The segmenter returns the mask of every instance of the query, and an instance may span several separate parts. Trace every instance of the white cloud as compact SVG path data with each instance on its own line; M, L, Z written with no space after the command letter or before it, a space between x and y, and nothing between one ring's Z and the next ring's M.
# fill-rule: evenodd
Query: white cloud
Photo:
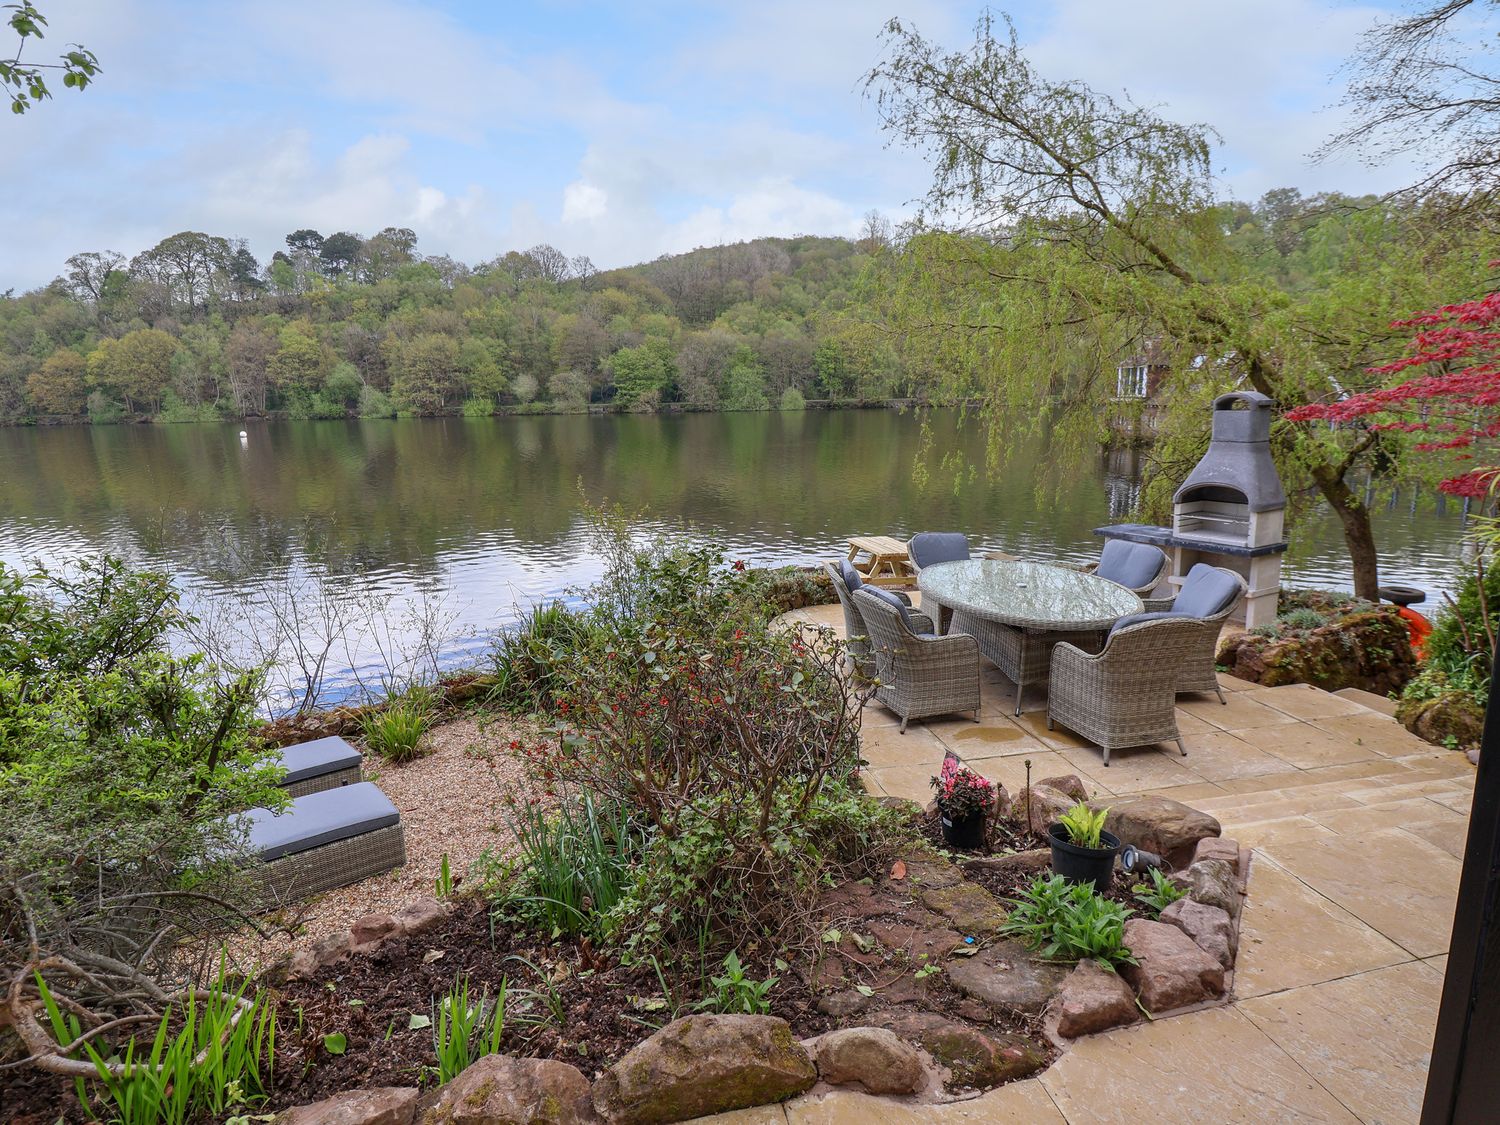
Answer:
M585 181L580 180L569 184L564 188L561 220L563 224L592 222L603 218L608 210L608 196L604 190Z
M81 40L99 52L106 69L97 86L0 125L0 156L8 186L0 201L0 288L41 284L77 250L110 247L133 253L182 228L246 237L263 257L299 226L370 233L391 223L416 229L422 249L474 261L543 240L611 267L706 243L769 234L853 234L870 207L895 216L930 180L920 155L886 145L860 79L878 57L886 11L861 0L767 0L754 6L654 7L634 16L635 38L596 41L573 33L588 11L479 6L468 24L461 9L392 0L273 0L233 7L153 0L81 0L54 13L51 40ZM1273 187L1384 189L1410 178L1405 168L1309 167L1304 156L1337 128L1335 68L1379 9L1331 0L1228 0L1215 6L1168 0L1058 0L1022 11L1023 46L1043 72L1158 105L1172 118L1212 123L1222 132L1226 190L1250 199ZM969 44L976 7L968 0L898 0L901 17L951 49Z

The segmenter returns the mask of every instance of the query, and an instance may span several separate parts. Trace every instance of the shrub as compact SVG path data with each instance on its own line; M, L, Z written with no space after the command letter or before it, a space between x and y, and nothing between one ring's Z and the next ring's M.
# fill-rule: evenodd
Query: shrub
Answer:
M1428 684L1415 688L1417 692L1430 690L1439 675L1448 687L1472 692L1481 707L1486 703L1496 637L1500 634L1500 568L1487 567L1482 556L1476 560L1475 572L1464 581L1455 600L1450 598L1438 615L1425 647L1425 672L1430 673Z
M1010 916L1001 928L1002 934L1017 937L1045 959L1067 961L1094 958L1107 967L1135 961L1123 940L1123 925L1132 910L1100 896L1089 883L1074 884L1057 875L1037 878L1022 895L1010 901Z
M392 698L383 706L366 712L362 721L362 731L365 743L370 750L387 761L399 765L415 760L421 753L420 741L432 725L433 717L430 700L425 693L419 691Z
M792 412L801 411L806 409L805 397L799 389L793 386L788 386L781 396L779 406L780 411Z
M230 862L242 845L242 830L228 815L256 805L282 806L281 770L250 737L257 677L226 674L199 657L169 655L170 632L184 621L166 576L132 572L119 560L105 557L60 574L43 571L27 579L0 567L0 969L9 981L28 981L36 968L64 1010L103 1022L121 1013L159 1015L211 967L183 955L213 945L200 939L217 927L237 922L259 889ZM39 992L18 986L0 1002L0 1022L15 1027L33 1055L48 1056L51 1048L38 1035ZM58 1059L43 1056L37 1064L58 1069Z
M534 681L544 672L556 727L528 751L534 775L547 787L568 794L588 794L601 808L626 809L645 840L628 889L599 928L620 935L634 954L683 939L781 929L796 922L791 904L810 892L831 866L852 860L851 846L871 844L879 817L856 793L860 713L840 672L840 647L823 632L768 629L769 610L742 562L726 567L718 550L633 543L624 522L605 512L598 518L600 550L606 560L606 578L594 588L582 638L542 649L546 657L524 674Z

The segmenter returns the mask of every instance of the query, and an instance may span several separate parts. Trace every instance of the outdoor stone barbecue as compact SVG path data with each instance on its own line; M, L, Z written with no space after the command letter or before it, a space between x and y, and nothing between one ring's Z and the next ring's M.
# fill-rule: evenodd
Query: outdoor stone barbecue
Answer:
M1211 439L1207 451L1174 495L1172 528L1122 523L1094 529L1097 535L1156 545L1167 551L1172 561L1169 583L1175 592L1193 566L1200 562L1233 570L1245 578L1250 590L1234 619L1249 629L1275 622L1280 581L1281 558L1288 545L1284 538L1284 517L1287 500L1272 459L1269 442L1273 400L1255 391L1238 391L1218 396L1213 402Z

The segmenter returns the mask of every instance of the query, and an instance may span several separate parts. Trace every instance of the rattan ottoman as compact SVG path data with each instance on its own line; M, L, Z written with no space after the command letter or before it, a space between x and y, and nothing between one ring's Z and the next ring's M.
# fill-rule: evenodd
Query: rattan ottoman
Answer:
M362 757L360 751L343 739L335 736L322 738L309 742L281 748L279 754L287 772L281 784L291 796L297 797L325 790L356 784L362 781Z
M277 815L263 808L247 812L249 850L263 862L268 897L279 901L298 900L394 869L405 863L404 837L398 809L374 783L363 782L295 797L287 811Z

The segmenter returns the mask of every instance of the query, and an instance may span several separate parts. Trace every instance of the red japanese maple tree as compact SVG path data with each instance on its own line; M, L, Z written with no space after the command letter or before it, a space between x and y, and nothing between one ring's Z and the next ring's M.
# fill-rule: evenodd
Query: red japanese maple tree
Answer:
M1416 329L1406 357L1366 370L1377 378L1415 372L1401 383L1353 394L1333 402L1304 405L1287 412L1291 421L1323 420L1338 423L1363 422L1368 430L1391 430L1428 435L1414 449L1432 453L1466 450L1452 455L1459 461L1474 461L1476 447L1500 437L1500 292L1492 292L1485 297L1428 311L1409 319L1395 322L1392 327ZM1500 471L1500 465L1477 464L1442 481L1439 489L1452 495L1478 497L1487 495Z

